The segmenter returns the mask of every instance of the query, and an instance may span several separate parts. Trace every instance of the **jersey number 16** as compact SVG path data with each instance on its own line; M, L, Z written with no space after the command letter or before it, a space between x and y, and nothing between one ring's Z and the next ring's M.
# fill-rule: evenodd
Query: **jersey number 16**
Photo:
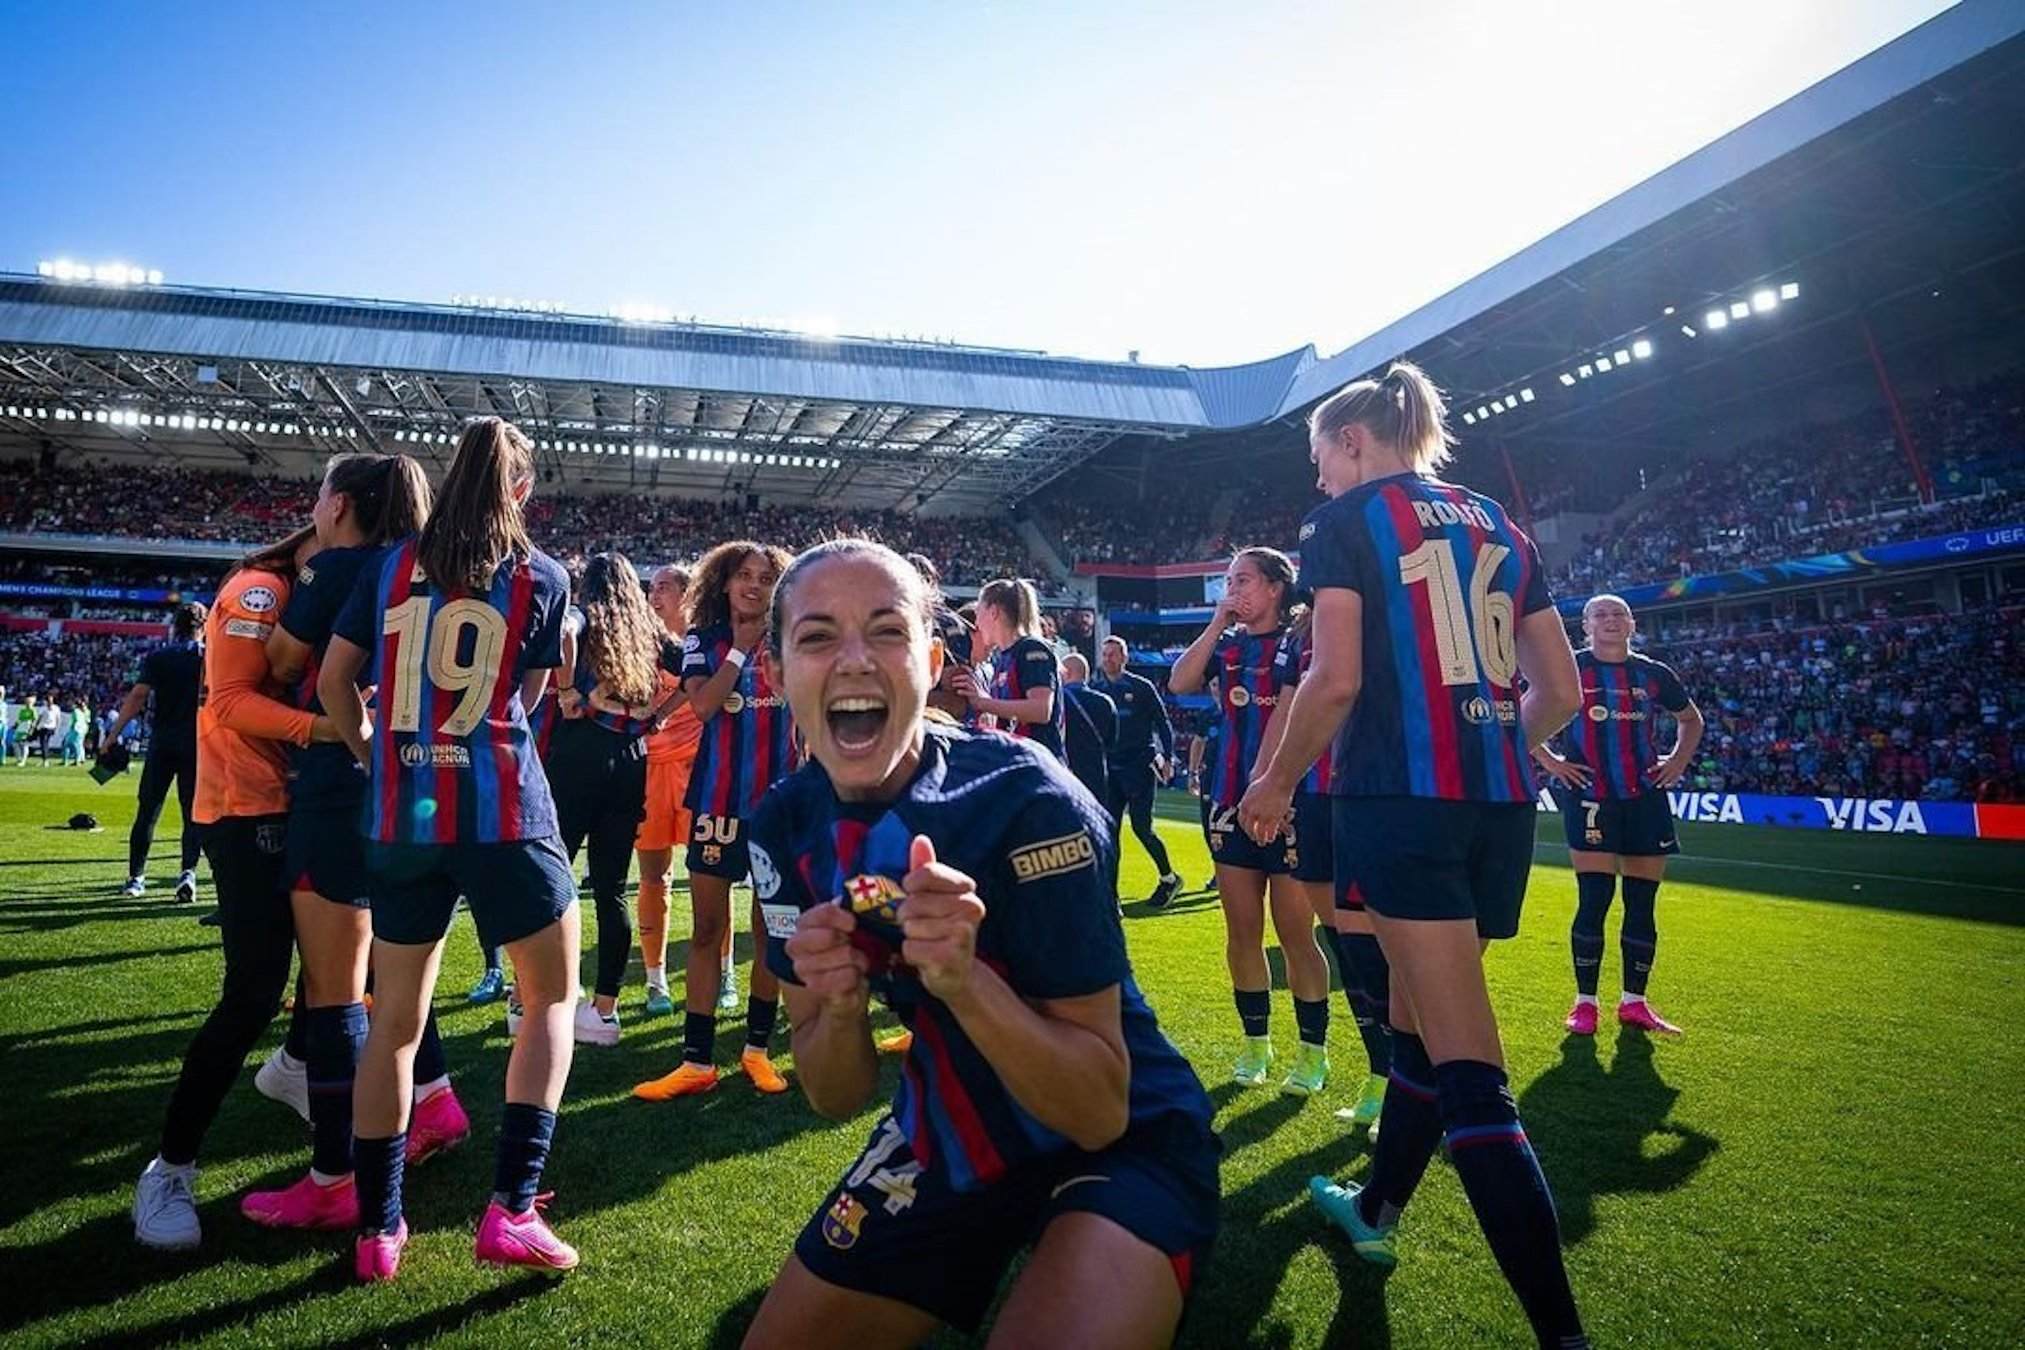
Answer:
M1435 536L1398 559L1403 584L1426 583L1438 664L1444 686L1478 684L1481 670L1494 686L1511 688L1517 672L1517 644L1513 596L1490 588L1497 570L1512 550L1504 545L1485 542L1477 552L1469 581L1469 597L1466 605L1452 547L1447 539Z
M506 619L488 604L468 598L449 600L430 618L430 598L418 595L384 611L383 634L397 640L389 726L392 731L413 733L420 729L424 661L429 682L434 688L460 695L457 702L435 730L448 737L465 737L479 725L495 695L507 627ZM474 634L469 661L458 658L468 630Z

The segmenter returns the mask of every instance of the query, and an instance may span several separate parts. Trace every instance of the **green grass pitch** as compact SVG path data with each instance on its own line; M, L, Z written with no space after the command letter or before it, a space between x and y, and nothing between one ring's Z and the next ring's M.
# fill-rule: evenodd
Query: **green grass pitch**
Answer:
M1684 1041L1564 1040L1559 1023L1571 995L1564 938L1575 895L1548 819L1521 937L1494 949L1489 968L1521 1111L1557 1196L1572 1281L1598 1346L2025 1344L2025 878L2017 845L1692 825L1662 899L1654 1003L1689 1029ZM136 1248L126 1212L134 1179L149 1157L183 1046L218 987L216 935L172 902L174 803L159 833L147 899L118 899L134 777L98 789L78 771L0 768L0 1177L0 1339L10 1346L212 1344L700 1345L735 1342L798 1227L860 1145L873 1118L827 1126L796 1095L762 1100L737 1078L703 1100L643 1105L626 1090L674 1063L678 1024L640 1017L637 983L626 992L623 1046L579 1051L549 1176L559 1228L585 1252L585 1266L562 1282L478 1270L470 1238L486 1189L505 1052L501 1010L462 1004L478 960L467 919L452 934L439 1001L453 1071L478 1128L468 1147L411 1175L410 1213L417 1235L396 1286L355 1288L338 1238L260 1232L236 1213L241 1191L295 1177L308 1161L303 1127L242 1080L207 1140L199 1189L205 1246L179 1259ZM1332 1040L1337 1082L1309 1103L1223 1083L1236 1038L1214 898L1195 892L1164 914L1127 904L1127 936L1143 986L1214 1094L1225 1144L1223 1235L1183 1335L1194 1346L1518 1346L1529 1339L1450 1171L1437 1160L1403 1228L1399 1270L1381 1280L1319 1223L1303 1193L1310 1173L1361 1174L1369 1158L1331 1115L1352 1099L1362 1058L1339 999ZM1161 827L1193 885L1208 869L1190 802L1173 800ZM1143 852L1126 845L1126 894L1143 896L1152 879ZM1295 1032L1285 996L1276 996L1274 1033L1285 1057ZM105 822L97 835L54 828L81 808ZM1614 915L1604 1002L1616 979Z

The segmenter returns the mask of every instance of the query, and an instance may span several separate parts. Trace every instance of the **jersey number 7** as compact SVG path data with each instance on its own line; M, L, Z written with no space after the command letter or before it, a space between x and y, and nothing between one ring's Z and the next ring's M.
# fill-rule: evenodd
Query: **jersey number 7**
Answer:
M1511 688L1517 672L1517 647L1513 596L1490 588L1497 571L1512 549L1488 541L1478 549L1469 581L1469 599L1466 606L1450 541L1436 536L1398 559L1402 584L1426 583L1437 657L1443 686L1474 685L1480 681L1480 665L1494 686Z
M383 634L395 642L393 661L396 670L388 723L392 731L413 733L420 729L424 661L429 682L435 688L460 695L458 701L436 730L445 736L461 738L471 733L480 723L502 677L501 662L507 627L506 619L488 604L467 598L449 600L430 618L430 598L418 595L384 611ZM469 661L458 658L468 629L474 634Z

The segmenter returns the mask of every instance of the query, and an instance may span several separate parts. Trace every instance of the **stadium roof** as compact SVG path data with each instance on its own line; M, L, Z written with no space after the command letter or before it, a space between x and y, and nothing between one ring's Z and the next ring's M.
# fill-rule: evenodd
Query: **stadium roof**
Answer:
M306 473L329 450L374 445L441 457L466 417L494 413L517 420L540 441L545 465L569 482L696 495L754 491L765 499L958 511L1003 509L1122 439L1186 459L1247 456L1287 435L1279 423L1337 385L1406 353L1434 372L1475 424L1481 408L1498 438L1660 442L1722 407L1866 358L1852 325L1862 317L1886 349L1936 332L2011 326L2025 305L2025 6L2000 0L1966 0L1408 316L1325 360L1306 347L1248 365L1210 370L1064 358L1036 352L432 305L165 286L114 287L0 273L0 448L50 442L94 453L161 455ZM1796 286L1800 303L1771 323L1753 299ZM1741 304L1748 318L1724 333L1703 332L1702 315Z

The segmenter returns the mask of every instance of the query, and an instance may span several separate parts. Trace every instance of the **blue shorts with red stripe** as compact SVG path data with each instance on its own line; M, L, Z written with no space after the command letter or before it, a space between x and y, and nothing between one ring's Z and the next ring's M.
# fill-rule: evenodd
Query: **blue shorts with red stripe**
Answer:
M1571 850L1598 852L1623 856L1665 856L1680 852L1669 800L1663 791L1642 792L1638 796L1596 799L1557 786L1552 792L1561 812L1566 839Z
M1474 920L1481 938L1508 939L1517 933L1532 859L1538 810L1536 803L1462 801L1410 796L1336 797L1333 801L1334 847L1342 865L1337 878L1339 901L1354 890L1371 912L1391 920Z
M1320 793L1297 792L1294 803L1295 815L1293 836L1288 849L1291 873L1296 880L1305 883L1334 883L1334 859L1332 810L1329 797Z
M974 1332L991 1305L1014 1257L1063 1213L1082 1212L1107 1218L1168 1257L1185 1298L1207 1260L1218 1226L1220 1144L1204 1120L1171 1113L1140 1122L1109 1148L1093 1153L1072 1148L1021 1167L983 1189L960 1193L950 1186L945 1169L921 1167L896 1121L888 1115L875 1128L865 1151L808 1222L795 1244L795 1255L814 1276L839 1287L889 1298L916 1307L965 1332Z
M1205 795L1200 798L1202 824L1212 858L1217 865L1260 872L1270 876L1291 872L1291 841L1284 833L1266 845L1259 845L1238 824L1237 808L1216 805Z

